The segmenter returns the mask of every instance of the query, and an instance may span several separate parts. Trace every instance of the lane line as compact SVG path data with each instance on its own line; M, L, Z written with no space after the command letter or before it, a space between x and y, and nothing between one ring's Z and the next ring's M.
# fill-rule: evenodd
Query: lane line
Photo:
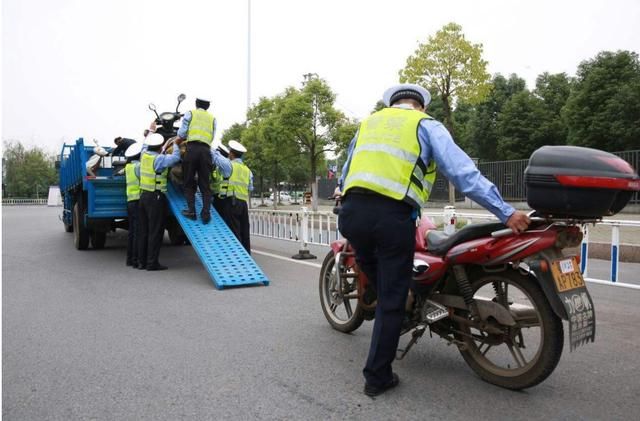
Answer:
M320 268L323 266L317 263L308 262L308 261L292 259L292 258L266 252L258 250L252 249L251 252L257 254L282 260L292 263L296 263L313 267Z

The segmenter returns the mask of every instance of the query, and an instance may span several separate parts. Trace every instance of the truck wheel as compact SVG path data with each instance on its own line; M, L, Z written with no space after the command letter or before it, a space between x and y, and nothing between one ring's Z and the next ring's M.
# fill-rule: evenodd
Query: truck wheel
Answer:
M74 237L74 244L77 250L86 250L89 245L89 233L87 229L84 225L83 217L84 211L81 207L79 202L76 202L73 209L73 218L72 218Z
M105 247L106 239L106 232L97 231L93 231L90 237L93 249L102 249Z

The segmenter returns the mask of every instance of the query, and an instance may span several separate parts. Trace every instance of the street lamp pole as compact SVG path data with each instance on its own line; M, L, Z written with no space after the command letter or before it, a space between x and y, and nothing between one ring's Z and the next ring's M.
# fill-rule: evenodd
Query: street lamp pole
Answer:
M251 0L248 0L248 6L247 4L248 9L247 18L247 111L249 110L251 102Z

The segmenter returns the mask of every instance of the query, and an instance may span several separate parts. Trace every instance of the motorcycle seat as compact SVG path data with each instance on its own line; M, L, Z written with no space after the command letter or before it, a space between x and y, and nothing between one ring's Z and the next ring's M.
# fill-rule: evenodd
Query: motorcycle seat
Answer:
M448 236L442 231L431 230L427 234L427 251L434 255L443 256L453 247L461 243L478 238L489 236L492 232L507 228L504 224L499 222L490 222L488 223L483 223L468 225L452 235Z

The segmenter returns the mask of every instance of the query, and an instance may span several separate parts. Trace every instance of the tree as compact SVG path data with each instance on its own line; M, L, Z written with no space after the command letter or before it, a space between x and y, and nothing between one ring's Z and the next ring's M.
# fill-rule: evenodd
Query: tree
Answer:
M5 194L10 197L36 197L47 194L49 185L57 184L56 171L53 164L55 158L45 153L42 149L35 147L28 150L19 142L5 142L4 147L3 164L5 172L3 181Z
M458 101L474 104L481 102L488 94L490 86L489 82L490 76L486 70L487 62L482 59L483 44L473 44L466 40L461 26L455 23L449 23L436 32L435 36L430 36L427 42L419 45L414 54L408 58L405 68L399 72L401 82L417 83L426 86L442 100L444 115L443 122L453 136L455 132L452 111L454 104Z
M574 145L592 147L612 151L638 149L640 142L640 64L637 53L626 51L610 52L606 51L600 53L592 60L583 61L578 67L576 81L562 113L568 128L567 142Z
M300 151L306 156L310 171L310 181L312 185L315 181L319 160L323 159L325 152L333 152L345 134L342 127L351 123L342 113L335 108L335 95L323 79L309 77L301 90L289 88L282 97L282 106L279 110L278 117L280 124L286 133L292 136Z
M508 79L498 73L493 79L491 85L488 95L482 103L475 105L475 111L471 113L471 116L466 116L467 122L464 132L465 139L464 143L467 149L467 154L484 160L493 161L500 159L498 153L498 142L500 135L498 127L498 118L502 110L505 105L513 95L526 89L526 84L524 80L513 73Z

